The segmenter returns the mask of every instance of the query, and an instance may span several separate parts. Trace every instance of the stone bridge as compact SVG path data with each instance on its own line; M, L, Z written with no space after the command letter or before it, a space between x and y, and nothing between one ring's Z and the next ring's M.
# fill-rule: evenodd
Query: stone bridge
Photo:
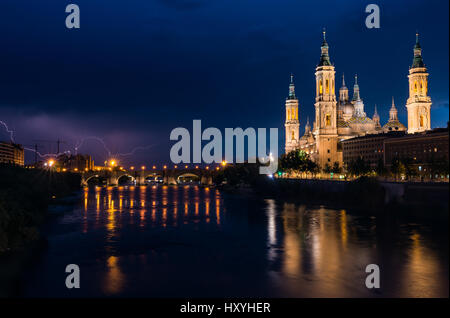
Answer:
M164 170L153 169L145 170L147 169L135 170L117 169L113 170L103 169L99 171L87 171L82 173L82 178L81 182L83 186L87 185L89 180L92 178L100 178L105 179L108 186L118 185L119 179L125 176L130 178L138 185L143 185L146 183L146 179L150 177L157 177L162 178L164 184L169 185L174 185L178 184L178 178L183 176L187 177L190 176L199 178L200 184L205 185L211 185L214 171L206 169L197 168L195 169L162 169Z

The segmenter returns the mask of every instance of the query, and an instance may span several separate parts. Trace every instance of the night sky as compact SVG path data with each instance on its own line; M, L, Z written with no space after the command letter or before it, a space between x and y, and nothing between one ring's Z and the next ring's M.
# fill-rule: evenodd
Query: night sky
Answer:
M212 127L279 127L280 151L284 148L284 103L288 92L289 74L293 72L300 105L299 115L302 135L307 116L313 119L315 87L314 71L319 60L322 28L326 27L331 59L336 68L336 90L341 86L341 75L345 73L347 87L353 88L353 76L357 73L366 113L371 117L376 103L383 124L387 121L392 95L395 99L400 119L406 126L407 73L412 61L416 29L420 34L423 57L429 72L429 94L432 100L432 127L446 127L449 115L449 82L448 1L375 1L217 0L141 0L113 1L83 0L63 1L1 0L0 5L0 119L14 129L14 141L31 146L34 139L65 140L61 150L74 150L74 145L88 135L102 137L111 152L127 153L137 146L145 146L133 155L119 158L124 165L157 164L169 162L170 130L180 126L192 130L192 119L201 119L203 128ZM81 11L81 29L71 31L65 27L65 6L70 3L78 4ZM381 8L381 29L365 28L365 5L376 2ZM98 164L108 158L107 153L98 141L86 140L78 153L91 153ZM43 143L43 152L56 151L56 145ZM0 140L9 140L9 134L0 125ZM29 163L35 157L28 151L25 158Z

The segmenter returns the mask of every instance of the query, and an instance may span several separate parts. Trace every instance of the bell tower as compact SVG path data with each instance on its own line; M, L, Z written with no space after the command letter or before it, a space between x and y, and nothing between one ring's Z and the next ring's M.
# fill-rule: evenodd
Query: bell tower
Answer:
M336 162L341 163L337 150L338 135L337 132L337 104L335 92L335 70L330 60L328 52L329 47L326 38L326 33L324 29L323 34L323 41L321 47L321 56L315 72L316 82L315 115L315 132L317 145L319 166L322 168L327 164L331 166Z
M413 133L425 131L431 129L430 113L431 103L431 99L428 95L428 73L422 58L421 46L420 46L418 33L416 33L416 42L414 48L414 54L413 63L409 70L409 97L406 104L408 116L408 133Z
M298 149L299 135L299 130L298 107L298 100L295 95L295 87L293 77L291 73L289 89L289 94L286 99L285 106L286 110L285 133L286 131L285 140L285 152L286 154L293 150Z

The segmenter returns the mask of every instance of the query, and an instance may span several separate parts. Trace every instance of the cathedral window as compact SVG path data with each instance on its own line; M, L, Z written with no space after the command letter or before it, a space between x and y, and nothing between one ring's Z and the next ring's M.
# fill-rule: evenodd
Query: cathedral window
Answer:
M322 80L319 80L319 94L322 95L323 93L323 89Z
M287 111L287 116L288 120L291 120L290 110Z
M325 122L326 126L330 126L331 124L331 116L330 114L326 114L325 118Z
M298 120L298 109L296 109L295 112L295 119Z
M292 138L290 139L294 140L295 138L295 134L293 130L292 133Z
M419 123L420 127L423 127L424 125L424 116L422 115L420 115L420 119Z
M325 84L326 90L326 94L329 94L329 81L327 78L326 82L326 86Z
M418 85L416 80L414 83L414 92L417 93L418 91Z

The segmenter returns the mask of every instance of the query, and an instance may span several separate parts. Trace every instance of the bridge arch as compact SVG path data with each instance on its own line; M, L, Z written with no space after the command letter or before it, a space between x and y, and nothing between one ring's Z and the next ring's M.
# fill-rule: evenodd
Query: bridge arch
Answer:
M193 178L195 181L195 182L201 183L202 178L201 174L198 174L190 172L184 172L175 175L174 178L177 184L183 183L184 179L190 180L191 183Z
M120 179L124 177L128 177L127 178L132 180L134 182L136 181L135 177L128 173L125 173L118 175L116 179L117 180L116 184L119 184L120 183Z
M82 179L82 184L83 186L87 186L89 185L89 181L96 178L100 180L105 180L107 183L107 178L104 176L97 174L88 174L90 175L85 175Z

